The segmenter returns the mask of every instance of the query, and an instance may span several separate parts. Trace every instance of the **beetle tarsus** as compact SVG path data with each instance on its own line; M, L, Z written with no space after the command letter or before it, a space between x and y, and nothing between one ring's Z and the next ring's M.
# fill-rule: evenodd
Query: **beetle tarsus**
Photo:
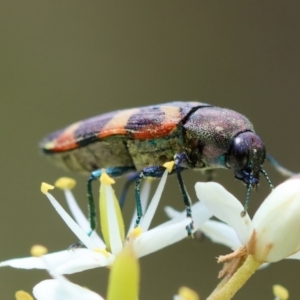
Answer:
M188 238L192 238L194 237L193 234L194 225L193 227L193 221L191 221L191 223L186 226L187 234Z

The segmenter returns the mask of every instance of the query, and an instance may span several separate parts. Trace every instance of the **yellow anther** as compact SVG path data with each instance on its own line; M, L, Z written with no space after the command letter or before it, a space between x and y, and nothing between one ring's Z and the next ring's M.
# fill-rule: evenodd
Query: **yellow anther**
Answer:
M115 183L115 182L110 176L105 173L105 171L102 171L102 174L100 178L100 182L107 185L111 185Z
M273 288L273 292L275 296L281 300L287 300L289 297L289 293L287 289L280 285L274 285Z
M166 162L163 166L167 169L169 173L172 172L173 168L175 164L175 162L173 161L169 161L171 162Z
M102 254L107 258L109 257L110 253L108 252L104 249L99 248L95 248L94 251Z
M24 291L20 290L16 292L15 295L16 300L34 300L34 298L28 293Z
M142 228L140 227L136 227L129 233L128 237L131 238L135 238L139 237L142 233Z
M41 184L41 191L44 195L45 194L49 191L47 190L50 190L54 189L54 186L51 185L44 182Z
M49 250L45 247L41 245L36 245L32 246L32 247L30 251L31 255L35 257L39 257L47 253L48 251Z
M74 188L76 184L76 181L74 179L67 177L62 177L58 179L57 179L54 185L58 188L63 190L68 189L70 190Z
M185 300L199 300L200 298L196 292L191 289L187 287L182 287L180 288L178 293L181 298Z

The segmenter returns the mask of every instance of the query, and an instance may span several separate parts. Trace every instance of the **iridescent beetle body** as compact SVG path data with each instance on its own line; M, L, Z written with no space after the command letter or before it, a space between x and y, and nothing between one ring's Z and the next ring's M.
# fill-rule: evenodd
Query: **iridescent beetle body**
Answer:
M248 186L247 199L251 188L256 187L259 182L259 176L261 172L268 178L262 167L266 155L265 148L260 138L255 134L253 126L246 117L234 111L199 102L181 102L177 101L163 104L117 111L101 115L75 123L46 137L40 145L44 153L51 157L60 165L72 171L82 173L88 173L104 168L111 171L111 176L121 176L129 172L141 172L140 177L161 177L163 163L173 160L178 155L175 168L183 194L186 193L180 177L180 171L187 169L202 170L220 168L228 168L233 170L236 178L243 181ZM189 206L188 196L186 194L185 205ZM138 191L136 195L139 199L139 186L137 186Z

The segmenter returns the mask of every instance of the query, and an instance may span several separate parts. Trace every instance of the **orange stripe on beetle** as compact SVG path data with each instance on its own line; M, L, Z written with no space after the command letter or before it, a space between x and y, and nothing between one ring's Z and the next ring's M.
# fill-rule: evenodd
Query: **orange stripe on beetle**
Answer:
M77 144L78 139L75 136L75 132L82 123L81 121L76 123L75 123L66 128L57 138L53 140L48 142L44 145L44 149L53 151L54 152L58 152L65 151L77 148L78 146L78 142Z
M159 126L155 124L151 125L149 125L140 130L134 133L133 136L135 139L144 140L164 137L168 135L176 127L183 116L182 115L179 107L162 106L158 109L164 114L164 118Z
M121 111L115 114L115 116L109 121L104 126L99 133L98 136L99 139L114 135L126 135L127 133L126 126L131 116L140 111L140 109L136 108L132 109L130 109Z

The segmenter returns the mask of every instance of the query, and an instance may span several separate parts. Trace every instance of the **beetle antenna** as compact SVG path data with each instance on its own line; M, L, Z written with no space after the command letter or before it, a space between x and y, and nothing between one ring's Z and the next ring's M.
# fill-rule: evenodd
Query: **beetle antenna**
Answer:
M297 174L287 169L280 164L273 156L268 153L267 152L266 159L266 160L270 162L270 163L281 175L286 177L290 177Z
M271 189L274 189L274 186L271 181L267 173L264 169L260 169L259 172L261 172L265 177L268 182Z
M246 215L248 207L250 196L251 186L252 178L253 180L252 171L250 174L249 183L247 185L247 189L246 198L244 206L244 210L241 213L241 217L244 217Z

